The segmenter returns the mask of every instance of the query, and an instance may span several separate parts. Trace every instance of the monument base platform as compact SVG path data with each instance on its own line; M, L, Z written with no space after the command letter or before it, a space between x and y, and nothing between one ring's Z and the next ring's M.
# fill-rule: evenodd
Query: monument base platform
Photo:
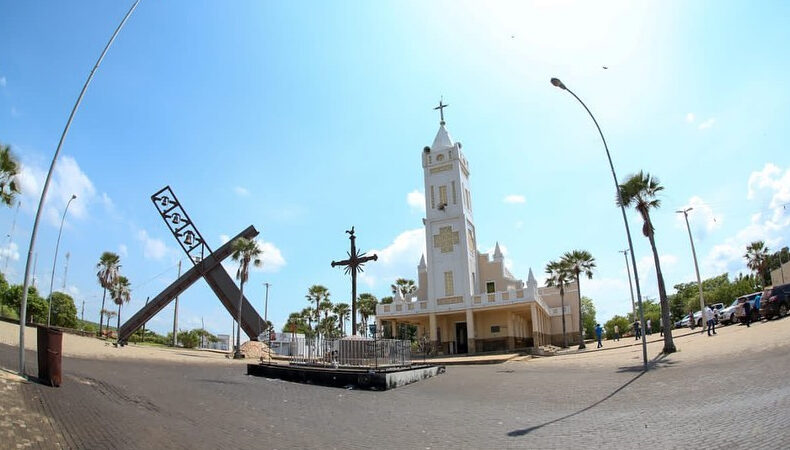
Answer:
M382 391L406 385L444 373L445 367L441 365L415 365L403 367L383 368L374 369L370 368L342 368L268 364L247 364L247 374L251 375L297 382L334 387L353 387L361 389Z

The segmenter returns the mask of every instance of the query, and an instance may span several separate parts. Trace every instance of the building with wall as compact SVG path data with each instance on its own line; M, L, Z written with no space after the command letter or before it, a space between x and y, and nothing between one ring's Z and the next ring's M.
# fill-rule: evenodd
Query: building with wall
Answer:
M421 155L424 174L426 210L425 226L426 250L417 267L418 283L416 292L405 297L399 292L395 294L393 303L378 306L376 316L379 330L385 325L396 335L404 324L416 325L419 338L427 337L439 352L445 354L511 350L550 344L559 345L563 343L563 316L569 343L579 342L579 297L575 282L565 286L564 311L558 289L539 287L531 268L524 283L507 270L498 242L492 255L478 251L470 181L470 165L463 152L461 142L453 142L442 116L439 129L431 146L425 147Z

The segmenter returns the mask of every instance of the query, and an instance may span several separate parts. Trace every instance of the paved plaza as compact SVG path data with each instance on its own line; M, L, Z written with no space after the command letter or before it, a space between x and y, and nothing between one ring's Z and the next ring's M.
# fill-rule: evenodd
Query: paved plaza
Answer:
M650 343L651 371L641 372L641 347L635 346L545 358L515 359L503 364L449 366L444 375L391 391L373 392L312 386L245 376L244 364L180 350L178 360L123 357L127 349L106 348L117 357L67 356L64 360L64 384L58 389L22 382L6 372L0 378L0 440L2 447L57 448L517 448L643 447L790 448L790 318L757 324L751 328L729 325L712 338L696 333L678 338L679 353L657 358L661 343ZM17 356L16 348L0 344L0 367L14 368ZM28 358L34 368L35 354L31 351Z

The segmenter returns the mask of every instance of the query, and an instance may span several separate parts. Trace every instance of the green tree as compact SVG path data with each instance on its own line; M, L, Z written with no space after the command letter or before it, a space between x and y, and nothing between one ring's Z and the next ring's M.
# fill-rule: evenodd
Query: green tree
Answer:
M594 329L597 324L596 317L596 310L592 299L586 296L581 298L581 308L583 316L583 328L585 331L585 337L588 339L594 339L595 337Z
M234 354L234 358L241 358L242 356L240 349L240 326L244 287L249 275L249 269L250 263L256 267L260 267L262 264L260 257L263 253L259 246L257 241L240 237L235 240L232 245L232 249L231 258L240 264L236 274L236 279L240 281L240 295L238 303L238 310L236 336L236 348Z
M131 289L129 280L124 276L118 276L110 289L113 302L118 306L116 330L120 330L121 307L123 303L128 303L131 299Z
M564 300L565 290L565 286L569 281L573 275L566 263L561 260L559 261L550 261L547 265L545 270L546 276L547 274L546 286L553 287L559 287L559 290L561 299L563 347L567 349L568 345L566 330Z
M102 305L100 310L99 333L101 336L103 320L103 314L105 310L105 303L107 290L114 284L115 280L119 275L119 271L121 267L120 258L116 253L104 251L101 256L96 268L98 269L97 276L100 285L103 289Z
M321 300L320 307L322 314L323 312L323 317L324 319L328 318L329 314L333 312L333 305L331 301L327 299L326 299L322 301Z
M15 181L18 174L19 166L13 155L11 153L10 146L0 144L0 201L7 206L11 206L16 195L20 193L19 185Z
M398 278L395 283L391 285L391 290L394 296L399 290L403 298L406 298L417 290L414 280L402 278Z
M311 320L318 324L320 320L322 302L330 300L330 292L324 285L313 285L308 289L308 293L305 297L311 305L314 303L315 307L311 309L314 316Z
M614 327L616 325L618 325L620 335L623 336L627 331L631 329L633 321L628 318L616 315L604 324L607 336L615 336Z
M766 271L769 255L769 250L765 245L764 241L755 241L746 247L746 253L743 255L747 262L747 267L755 273L755 279L758 283L755 289L759 290L766 285ZM768 274L768 284L770 284L770 274Z
M47 307L47 301L40 296L36 288L31 285L28 290L28 300L25 323L46 323ZM3 304L10 308L12 313L20 310L23 287L22 285L14 285L9 287L2 292ZM18 313L11 316L18 319Z
M364 335L368 336L368 320L370 316L374 316L376 313L376 307L378 303L378 299L373 294L367 293L363 293L359 295L358 302L358 312L360 316Z
M178 331L178 340L184 348L194 348L199 344L201 335L200 330L195 329L187 331ZM172 338L172 332L171 335Z
M65 293L59 292L53 292L51 296L52 306L51 310L52 318L51 323L55 326L70 328L75 328L77 325L77 310L73 298Z
M307 324L304 313L295 312L290 314L287 320L282 329L282 332L287 333L294 333L303 334L306 336L310 336L312 332L311 327ZM306 317L312 317L311 314Z
M790 249L787 247L783 247L782 249L769 255L766 262L767 281L773 284L770 278L770 273L775 270L780 269L783 263L786 263L790 261ZM780 277L779 281L781 284L790 283L790 273L786 268L784 271L780 271Z
M629 207L633 206L643 219L642 233L648 238L653 253L657 279L660 303L662 311L663 322L669 324L671 320L669 304L655 240L655 230L650 217L650 210L660 208L660 201L656 196L664 189L657 178L641 171L629 177L624 184L619 186L619 196L618 203L622 202L623 206ZM672 353L677 350L672 337L671 327L667 326L664 335L664 342L663 353Z
M582 306L582 302L580 282L580 275L584 274L588 279L592 279L593 273L593 269L596 267L595 260L589 252L585 250L574 250L564 254L561 259L574 276L577 286L579 298L579 323L580 337L583 329L587 329L591 336L592 336L596 322L593 320L593 328L586 328L584 317L584 310ZM582 337L578 348L582 349L586 348L585 343Z
M338 303L334 305L334 312L337 316L340 323L341 332L342 336L346 336L345 329L345 324L351 312L350 305L343 303Z
M385 296L387 297L383 297L380 302L382 304L389 304L393 303L394 300L392 296Z

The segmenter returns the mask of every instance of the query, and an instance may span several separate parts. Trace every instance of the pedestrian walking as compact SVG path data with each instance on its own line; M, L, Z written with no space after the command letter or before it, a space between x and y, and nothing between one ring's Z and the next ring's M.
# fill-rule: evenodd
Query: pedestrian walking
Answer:
M597 348L602 348L602 336L603 330L600 324L598 324L600 323L596 324L595 332L597 340Z
M659 320L660 336L662 337L664 336L664 332L663 317L660 317Z
M715 315L713 309L708 304L704 310L704 316L706 321L707 327L707 332L708 336L711 336L711 332L714 336L716 334L715 327Z
M755 315L759 315L762 294L758 294L755 298L754 300L754 304L752 309L755 311Z
M750 327L752 313L751 315L751 305L748 300L746 300L743 305L744 317L744 321L747 327Z
M646 323L645 332L646 335L652 335L652 321L651 319L647 319Z
M616 323L614 326L614 341L619 341L620 339L620 334L619 327Z
M635 340L640 340L641 338L641 325L638 320L636 320L633 325L634 328Z
M695 323L693 311L692 309L689 314L689 325L691 330L694 330L696 324Z

